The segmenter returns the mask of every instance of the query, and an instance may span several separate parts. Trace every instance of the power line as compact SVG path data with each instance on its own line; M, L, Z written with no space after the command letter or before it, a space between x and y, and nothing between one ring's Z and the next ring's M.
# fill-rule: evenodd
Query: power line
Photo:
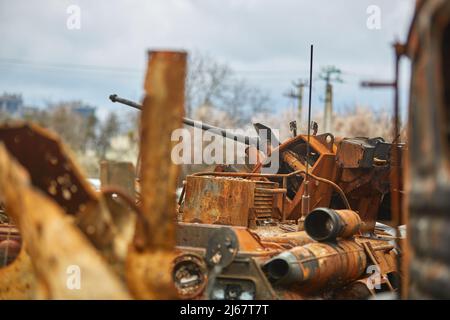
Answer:
M0 58L0 63L19 65L54 68L73 69L79 69L93 71L109 71L129 73L143 73L144 69L125 67L98 65L81 64L63 63L57 63L24 59L6 58ZM291 69L257 69L253 70L247 69L237 69L232 71L237 74L256 74L261 73L269 74L272 76L283 76L284 74L289 75L304 74L308 72L308 70ZM359 77L371 77L371 75L346 71L341 71L342 74ZM259 75L251 75L255 77Z
M118 67L104 66L93 65L75 64L71 64L63 63L59 64L42 62L38 62L29 60L9 59L1 58L0 61L1 64L8 64L35 67L53 68L60 69L72 69L80 71L93 71L97 72L102 71L111 72L134 73L140 73L143 71L138 69Z

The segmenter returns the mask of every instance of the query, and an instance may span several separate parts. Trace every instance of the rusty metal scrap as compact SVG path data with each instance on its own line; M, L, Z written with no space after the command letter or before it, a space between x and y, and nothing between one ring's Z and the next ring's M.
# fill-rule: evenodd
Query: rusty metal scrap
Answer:
M202 256L194 253L183 253L174 259L173 266L173 280L180 298L185 299L191 299L199 297L202 295L206 287L208 278L208 271L206 263Z
M26 173L8 154L5 148L0 144L0 189L8 214L17 224L20 230L23 243L27 250L37 277L37 293L39 298L64 299L102 298L109 299L123 299L128 297L127 291L117 276L74 224L66 215L61 208L32 186ZM66 284L67 268L73 265L78 266L83 273L80 290L71 290ZM102 286L97 285L98 281L102 282ZM14 184L14 188L9 187ZM29 286L30 291L33 286Z
M142 145L141 190L142 208L137 208L128 197L133 197L132 175L128 187L111 190L117 184L124 185L123 181L114 182L113 169L109 170L106 163L103 178L104 185L100 193L96 193L88 184L58 139L47 131L28 124L19 124L0 129L1 140L9 146L9 150L27 168L26 172L9 159L8 152L2 149L1 166L0 192L6 205L7 214L18 224L24 245L28 250L37 280L36 293L39 298L127 298L132 295L137 298L159 298L176 297L171 275L172 262L176 254L174 250L175 240L174 234L175 200L173 192L176 182L178 171L176 166L165 166L166 158L170 156L170 133L182 123L173 120L182 115L186 53L168 52L153 52L149 64L149 74L146 84L148 96L144 104L142 135ZM66 276L65 268L71 265L78 266L83 272L81 290L69 290L61 279ZM127 246L132 237L126 235L123 222L133 225L129 210L134 210L138 218L138 227L132 246ZM150 147L152 141L161 141L158 127L162 124L167 134L167 144ZM29 145L37 145L46 157L40 158L29 155ZM128 201L120 206L114 202L114 194ZM39 213L32 210L32 203L40 208ZM175 106L172 113L167 113L168 106ZM160 171L147 169L157 167L156 160L160 166ZM157 120L154 127L148 119ZM161 186L154 195L155 185ZM106 285L96 286L98 280ZM26 178L29 173L32 183ZM11 183L16 188L7 188ZM152 232L140 233L144 229ZM122 193L123 188L130 194Z
M206 274L200 266L203 262L202 258L195 263L189 265L189 270L181 268L179 276L184 279L188 296L195 298L209 298L232 297L234 293L227 293L226 285L230 288L236 288L235 292L253 292L256 296L272 299L306 299L319 296L321 298L353 294L355 298L372 294L368 287L357 296L352 286L366 279L366 268L370 265L376 266L381 273L381 282L388 284L388 290L395 290L387 278L396 273L395 259L396 253L392 244L387 240L366 238L355 235L351 239L325 243L317 242L304 232L288 232L274 236L261 237L248 229L241 227L229 226L236 237L238 250L230 265L218 277L214 277L213 289L209 291L210 296L205 296L204 285ZM177 249L187 254L186 259L190 261L189 252L200 257L205 255L205 251L211 244L211 240L224 226L193 223L179 223L177 234ZM287 277L283 272L289 273L291 267L302 272L304 278L286 281ZM265 281L272 281L270 295L264 295L261 291L267 290ZM295 260L289 261L283 266L282 262L287 256L295 257ZM181 285L178 278L174 278L175 284ZM252 264L256 264L255 269L249 273ZM259 275L260 270L264 275L262 279ZM298 271L292 274L299 276ZM185 293L180 293L183 298ZM197 293L192 296L193 291Z
M142 209L128 200L133 186L112 190L118 184L124 185L121 177L114 183L114 168L108 169L108 164L104 165L102 193L96 193L87 183L58 139L44 130L28 124L18 124L0 129L1 141L10 146L9 150L26 168L27 172L13 162L5 149L0 149L0 193L5 204L8 216L18 224L23 244L21 254L10 264L14 269L14 273L9 266L0 270L8 281L16 281L18 272L32 268L31 277L36 276L35 284L18 281L13 288L3 279L2 297L12 297L53 298L103 298L107 299L122 298L158 298L177 297L171 273L173 260L176 256L174 232L175 203L173 194L178 172L176 166L165 166L166 159L170 154L170 133L181 124L172 120L182 114L186 53L168 52L154 52L151 57L146 89L149 94L144 104L148 112L142 112L146 120L142 130L142 186ZM127 204L138 217L138 228L132 245L128 247L124 241L123 222L134 223L127 211ZM70 290L65 284L66 268L72 265L79 267L83 274L80 290ZM160 141L159 124L164 124L168 143L159 147L149 147L151 140ZM38 145L44 155L44 159L27 154L30 145ZM156 159L162 165L156 175L148 168L154 168ZM122 197L126 203L119 206L111 200ZM157 193L153 194L155 185L163 186ZM172 113L167 113L167 106L175 106ZM25 291L17 293L14 289L24 287ZM154 128L148 119L156 120ZM157 116L165 116L165 122ZM152 232L140 233L144 229Z
M0 268L0 299L5 300L27 300L36 298L36 289L37 281L30 258L23 245L20 252L9 265Z
M389 159L389 155L391 147L391 144L387 143L381 138L367 139L369 138L345 138L340 141L336 155L336 159L339 167L351 169L362 168L371 168L375 165L382 165L387 163Z
M186 52L150 52L148 68L145 84L146 95L141 116L141 181L142 210L146 219L147 230L151 230L151 239L146 239L146 244L150 247L154 246L162 248L172 249L175 243L173 220L175 216L175 197L174 192L179 170L178 166L169 162L172 148L174 144L171 140L171 135L174 130L180 128L184 111L184 84L186 73Z
M277 257L271 259L269 254L260 260L266 275L272 282L279 298L289 296L288 292L298 294L305 298L311 297L323 292L323 297L335 294L344 294L344 291L338 292L343 286L352 284L364 278L366 269L370 264L378 267L382 274L382 283L386 283L387 290L396 290L387 278L396 272L395 261L396 254L392 245L385 241L380 243L372 239L359 238L359 233L368 230L375 230L370 219L363 222L360 214L352 210L338 210L326 208L316 208L307 217L305 228L307 232L285 232L274 226L270 227L262 225L253 231L260 236L261 245L280 253ZM266 175L254 173L227 173L223 172L205 173L187 178L186 189L190 187L190 179L200 176L211 185L219 184L224 178L231 179L245 179L249 181L276 179L285 187L290 188L286 181L295 174L300 175L304 172L301 162L289 149L285 154L290 155L284 159L289 160L291 169L297 171ZM221 206L240 204L239 197L222 197L224 193L209 194L204 188L199 188L185 194L185 204L193 208L198 203L197 210L202 210L202 201L206 201L208 205L220 199L220 205L214 206L215 210L210 210L209 206L203 210L205 217L213 212L226 213L220 210ZM280 262L285 255L296 257L294 253L298 253L298 262L293 264L305 272L303 278L289 284L277 281L276 277L281 277L278 272L285 272L287 267L283 266L277 269ZM341 191L342 198L346 201L346 196L337 184L324 178L313 175L315 181L323 183L331 191L336 190ZM309 266L310 261L316 261L315 277L309 278L312 273L302 269L303 263ZM327 243L318 243L313 239L332 241ZM247 208L239 215L245 217L246 211L253 212ZM267 221L275 220L274 214ZM273 227L274 233L266 232ZM288 266L294 262L290 261L284 265ZM226 221L224 217L221 221L222 225ZM345 241L341 238L352 238ZM207 201L201 196L206 195ZM372 244L378 249L373 250ZM281 195L287 195L285 190ZM347 202L347 208L351 207ZM295 275L300 271L296 270ZM366 221L369 225L365 226Z
M304 231L299 231L297 232L289 232L280 234L273 236L269 236L261 237L261 241L266 245L269 243L273 243L280 244L283 248L290 249L297 246L301 246L315 241Z
M265 154L251 145L247 149L246 153L257 152L258 163L252 167L252 172L248 176L235 174L230 176L246 178L252 180L276 183L280 182L278 177L257 177L251 174L260 173L265 159L269 158L272 153L279 152L282 165L278 171L279 178L283 175L297 172L283 181L283 189L286 189L286 196L276 200L280 204L270 210L268 202L259 202L263 207L256 206L250 210L250 221L253 227L256 219L265 219L292 220L300 218L305 189L306 156L307 146L311 146L311 156L308 164L311 168L308 177L314 177L314 181L310 186L309 200L311 209L319 207L338 207L343 205L334 197L336 190L342 199L346 208L357 210L364 223L364 231L373 231L377 217L381 213L386 221L392 217L386 203L391 198L387 197L391 192L390 179L394 165L391 156L393 144L387 143L381 138L341 138L337 139L330 133L308 137L300 134L282 143L276 142L274 150L270 150ZM220 223L230 224L230 216L222 212ZM404 145L395 143L394 152L403 153ZM192 207L192 203L199 203L198 199L193 202L189 194L186 202ZM217 127L216 134L222 134L228 131ZM219 164L215 173L224 170ZM135 103L123 100L124 103L135 106ZM191 195L198 195L198 192L190 192ZM303 212L302 221L308 212ZM231 199L227 205L233 205ZM249 210L243 209L244 215ZM113 101L119 101L116 96ZM180 207L180 212L185 208ZM263 125L258 124L258 128ZM204 221L212 222L208 219Z
M70 155L70 151L62 144L60 138L48 130L43 129L35 125L27 123L17 123L15 124L7 124L2 127L0 131L0 141L4 144L6 148L22 166L26 168L31 180L31 183L55 201L68 213L74 215L81 211L85 210L88 203L97 199L97 197Z
M205 251L212 236L217 230L224 227L220 225L192 223L181 223L183 222L177 224L176 245L177 250L201 253ZM275 249L265 245L260 237L247 228L243 227L230 226L226 228L231 228L236 235L239 242L239 251L244 254L249 255L270 257L279 252L280 248Z
M130 248L126 265L126 275L128 286L135 297L145 299L162 299L173 298L177 296L174 284L172 280L172 262L176 256L174 251L175 243L175 234L176 202L174 190L176 189L179 167L169 161L173 144L171 140L171 135L174 130L181 127L184 110L184 84L186 73L186 52L150 52L147 74L145 82L145 95L141 117L141 146L140 150L141 160L140 176L142 209L143 219L139 220L135 238L134 247Z
M282 251L283 248L264 243L252 232L248 228L231 226L226 226L192 223L179 223L177 233L177 249L188 254L194 254L202 257L208 266L208 290L203 290L204 286L195 279L183 289L192 292L199 292L195 298L212 299L237 299L241 296L256 299L276 299L277 295L262 272L260 265L264 261ZM226 265L219 274L215 274L209 261L217 259L220 263L222 256L226 256ZM232 234L234 250L229 254L226 239ZM174 278L175 283L179 286L179 278ZM201 284L202 290L196 290ZM197 266L194 270L201 270ZM205 274L202 278L206 278Z
M170 134L184 123L184 84L186 73L186 52L152 51L149 55L141 117L139 184L133 166L129 163L102 162L101 167L101 189L97 192L90 186L59 139L45 130L29 124L10 125L0 129L0 195L7 214L20 231L14 231L11 225L0 225L0 249L8 248L4 261L9 265L0 269L0 298L101 299L305 299L319 297L365 297L377 293L367 285L367 268L373 264L380 273L384 290L395 291L398 285L392 280L400 275L395 261L403 252L391 242L397 237L374 227L386 196L393 189L389 182L392 145L379 138L335 139L331 133L310 136L299 135L276 145L265 154L252 145L246 152L257 152L258 163L242 172L227 172L221 168L213 172L196 173L187 177L177 207L175 196L179 167L169 161L173 145ZM423 274L424 263L415 261L411 269L418 274L417 286L425 287L424 280L441 281L447 276L446 266L433 264L433 270L438 270L437 275ZM66 285L67 269L75 265L82 271L81 290L72 290ZM281 161L278 173L261 174L262 165L274 152L279 152ZM434 230L441 236L446 231L433 224L421 229L413 228L415 235ZM427 242L419 244L414 242L417 252L432 250L444 255ZM310 211L302 212L306 187L308 191ZM258 123L256 128L267 128ZM216 128L221 135L224 130Z
M221 198L218 194L214 195L200 186L195 186L194 177L188 177L179 202L179 213L182 221L195 221L206 223L217 223L250 226L254 228L258 221L271 220L283 221L300 219L303 221L307 213L301 210L305 191L306 157L307 146L311 145L310 170L307 175L314 180L310 185L309 201L312 209L320 207L344 207L357 211L364 223L362 231L374 231L376 219L381 213L386 221L391 218L388 201L390 192L391 156L392 144L386 142L381 138L335 138L331 133L310 136L298 135L282 143L276 142L274 148L265 154L251 145L247 149L247 153L258 152L258 163L252 167L252 172L244 174L249 168L243 168L244 172L225 172L220 164L211 175L217 178L208 180L196 179L205 183L221 185L218 173L230 173L222 176L239 178L255 181L259 184L268 183L281 185L279 194L275 200L266 194L257 194L262 188L255 189L255 202L253 207L246 208L252 203L246 200L252 194L247 192L242 201L235 196ZM275 151L280 154L281 164L277 174L258 176L264 163ZM224 129L217 128L216 135L228 131ZM244 206L230 213L228 208L235 208L240 206ZM207 208L202 205L212 204L213 208ZM131 101L123 101L127 104L135 106ZM217 199L221 199L220 204L214 205ZM341 200L335 197L337 192ZM226 194L229 188L224 188ZM223 210L216 209L224 206ZM402 149L404 145L397 145ZM257 128L263 126L259 123ZM115 96L114 101L119 101Z
M448 114L449 110L450 74L450 2L441 0L418 1L406 44L406 53L411 62L411 86L409 103L408 136L409 142L405 183L408 196L404 208L408 215L398 217L405 219L408 227L408 244L402 248L407 256L403 264L408 275L403 283L403 297L411 299L450 299L450 257L448 248L450 236L450 203L449 198L450 192L448 156L449 146L448 134L449 130Z
M255 182L248 180L233 178L219 178L213 179L203 176L189 176L186 181L186 189L185 200L183 210L183 221L188 222L199 222L203 223L242 226L247 226L249 218L249 209L253 207L255 195Z
M336 210L321 208L312 211L305 220L305 228L308 235L316 240L326 242L314 242L301 246L295 247L288 251L283 252L265 263L263 269L274 285L290 288L308 295L316 295L322 292L325 297L367 298L375 293L369 281L371 277L364 277L364 273L369 265L375 266L380 274L380 284L386 284L387 290L396 291L394 286L388 277L395 278L397 274L396 261L397 254L393 245L379 237L375 239L363 237L357 234L361 226L361 221L357 213L349 210ZM348 240L339 240L338 237L347 238L353 238Z
M32 185L57 203L63 211L73 217L77 225L93 244L109 262L116 264L124 260L124 254L117 251L115 241L117 232L104 200L100 195L96 193L86 180L70 152L56 135L47 130L32 124L18 122L0 127L0 140L5 146L8 151L26 170ZM37 152L43 156L37 157L33 152Z
M207 176L194 176L187 176L185 187L185 199L183 207L182 220L186 222L195 222L239 226L248 226L252 219L255 225L260 221L270 219L276 214L281 218L280 212L282 204L277 203L280 194L285 193L285 189L279 189L277 183L271 182L251 180L239 178L223 177L212 178Z
M336 169L334 164L335 152L334 138L329 134L318 136L314 136L310 137L311 155L310 172L315 175L332 181L335 179ZM300 135L285 142L277 148L285 161L286 165L282 165L279 173L288 173L294 171L305 171L307 136L303 135ZM290 220L300 218L300 215L304 190L303 178L293 177L287 180L288 193L285 201L284 212L283 216ZM320 184L312 184L310 187L310 198L311 208L328 206L331 200L332 190L328 185L322 183ZM254 168L254 172L259 172L261 166Z
M309 175L312 180L309 187L311 208L327 207L352 209L357 212L363 222L361 231L373 231L378 216L382 214L384 219L389 220L389 210L384 203L388 202L390 169L389 156L391 145L380 138L372 139L363 138L335 140L331 134L310 137L311 148L312 152ZM269 175L259 174L262 164L256 165L251 173L239 172L224 172L202 173L204 184L221 186L224 177L231 178L239 178L258 183L272 183L275 190L277 185L281 186L280 191L276 197L255 192L255 200L254 206L247 198L253 195L248 191L244 196L235 194L231 196L220 195L220 188L215 194L201 187L193 187L199 173L187 177L184 189L184 206L180 207L181 220L190 222L195 218L204 223L219 223L254 227L256 220L265 221L275 220L280 222L300 219L303 195L305 191L304 180L306 172L305 160L307 137L300 135L280 144L274 151L278 151L282 160L278 173ZM233 208L232 212L218 209L218 208ZM215 208L205 207L201 204L210 205ZM214 220L219 211L221 217ZM302 231L303 225L298 225Z
M19 232L17 228L13 225L9 223L1 223L0 226L0 266L5 266L11 263L16 257L19 253L21 248L21 241Z
M125 162L102 161L100 164L100 170L101 192L104 198L116 231L114 239L115 249L116 254L124 261L129 247L134 235L136 220L141 217L141 212L135 201L135 172L133 164Z

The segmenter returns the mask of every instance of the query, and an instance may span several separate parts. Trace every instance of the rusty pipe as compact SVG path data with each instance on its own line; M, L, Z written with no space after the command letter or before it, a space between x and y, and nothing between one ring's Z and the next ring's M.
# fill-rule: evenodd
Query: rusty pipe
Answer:
M320 243L318 242L296 247L288 251L286 251L271 259L263 265L263 270L272 284L289 287L294 286L299 287L301 291L307 292L321 289L341 286L354 281L361 277L367 266L368 260L363 247L354 241L341 241L338 245L330 243Z
M287 193L287 189L283 188L276 188L272 189L262 188L255 188L255 191L262 193L269 194L285 194Z
M305 230L310 237L317 241L334 241L338 238L347 238L351 237L360 231L362 224L361 218L355 211L349 210L336 210L328 208L316 208L307 215L304 222L304 226Z

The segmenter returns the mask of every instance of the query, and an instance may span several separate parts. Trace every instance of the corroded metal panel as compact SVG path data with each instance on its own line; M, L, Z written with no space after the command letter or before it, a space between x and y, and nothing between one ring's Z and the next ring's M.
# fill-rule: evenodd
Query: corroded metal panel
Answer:
M59 299L125 299L129 297L126 288L112 268L97 250L93 246L71 219L67 219L67 214L53 201L46 196L30 183L27 173L8 153L2 144L0 147L0 190L9 216L16 222L21 234L23 244L27 249L38 283L40 298ZM83 273L79 290L73 290L67 284L67 271L72 265ZM13 277L17 270L12 269L10 275L5 275L5 269L2 276Z
M410 95L408 136L409 144L405 185L408 195L404 205L408 212L408 245L405 249L408 264L409 280L404 282L404 297L415 299L450 299L450 256L448 248L450 241L450 184L449 155L450 145L448 137L450 106L449 92L450 76L450 2L443 0L427 0L417 8L408 39L408 53L412 63L412 74Z
M177 293L172 277L172 266L175 256L175 240L176 197L175 192L180 167L171 161L171 151L174 144L171 140L172 132L181 127L184 110L184 92L187 56L186 52L167 51L154 51L149 53L148 68L145 83L145 95L141 117L141 142L140 147L141 163L140 172L142 215L139 220L134 246L130 246L126 264L126 278L129 289L136 298L143 299L166 299L175 298Z
M188 176L186 184L186 200L184 208L184 222L194 222L196 221L204 223L240 226L248 226L249 210L254 206L254 201L255 181L234 178L218 177Z
M78 166L70 155L70 151L62 144L60 138L48 130L44 129L32 124L26 123L15 124L2 126L0 130L0 140L20 164L26 168L31 180L32 184L40 189L55 201L68 213L74 215L81 211L85 210L88 203L98 199L93 189L85 179Z
M171 141L171 136L174 131L182 126L182 119L184 112L184 91L186 71L186 52L163 51L149 52L148 70L145 82L145 96L141 118L141 140L140 147L141 163L140 174L142 209L144 215L147 230L145 242L147 247L158 246L169 249L173 248L175 241L173 220L174 222L176 214L176 199L174 190L176 189L179 170L179 166L174 164L171 160L171 152L175 142Z

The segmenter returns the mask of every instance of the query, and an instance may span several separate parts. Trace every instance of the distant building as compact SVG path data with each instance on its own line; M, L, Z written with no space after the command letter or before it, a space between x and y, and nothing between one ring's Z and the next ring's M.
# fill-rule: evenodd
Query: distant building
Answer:
M1 113L5 113L11 115L21 115L24 107L23 102L22 96L18 94L10 94L4 93L4 94L0 96L0 111Z
M95 114L96 108L94 107L83 105L81 105L73 107L72 111L78 114L84 118L87 119L91 117L95 116Z
M11 94L5 93L2 95L0 95L0 113L5 114L13 118L19 118L25 115L30 114L40 109L36 107L24 105L23 99L21 94ZM67 102L62 102L54 105L57 106L62 106L66 107L83 118L88 119L95 116L96 108L83 103L80 101L71 101Z

